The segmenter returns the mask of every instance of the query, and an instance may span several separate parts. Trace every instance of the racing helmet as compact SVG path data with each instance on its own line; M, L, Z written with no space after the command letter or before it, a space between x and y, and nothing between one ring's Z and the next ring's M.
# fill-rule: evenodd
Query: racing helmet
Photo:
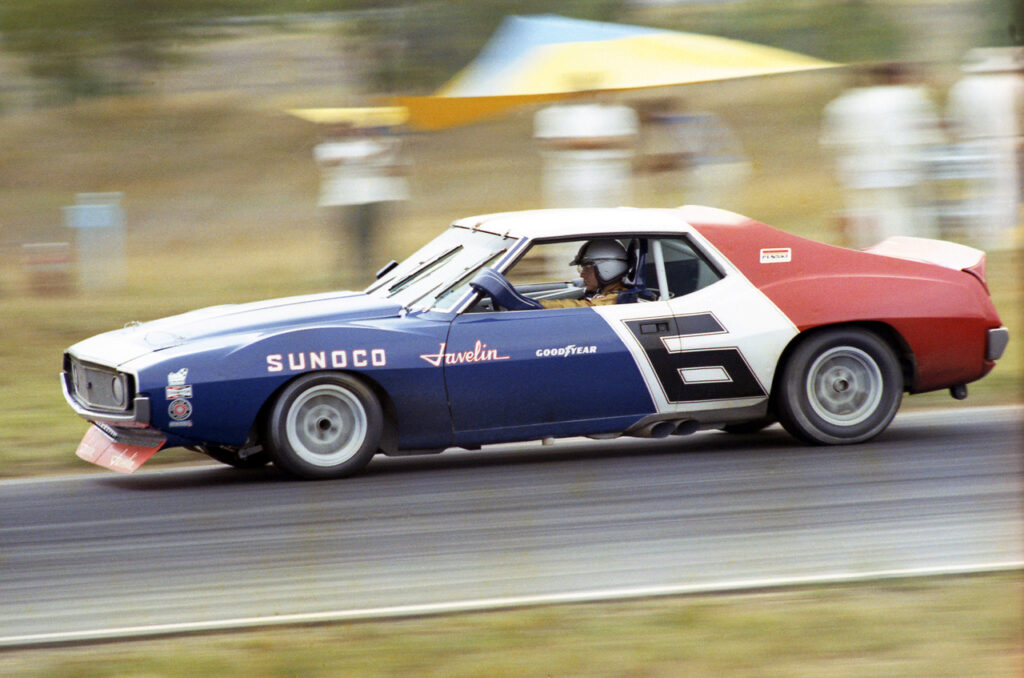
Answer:
M569 265L593 265L598 282L603 286L621 279L626 273L629 267L626 249L617 241L613 239L598 239L589 241L581 246L575 258L571 261Z

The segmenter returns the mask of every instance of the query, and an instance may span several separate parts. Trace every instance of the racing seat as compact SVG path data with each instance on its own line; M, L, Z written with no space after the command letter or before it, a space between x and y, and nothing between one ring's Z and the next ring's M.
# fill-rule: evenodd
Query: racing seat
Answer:
M640 300L651 301L656 300L658 296L657 292L646 287L646 264L648 244L647 239L633 238L627 248L627 259L629 267L622 281L629 289L620 292L617 298L617 304L634 303Z
M523 295L515 289L513 285L503 276L492 268L484 268L468 284L475 290L490 297L493 301L496 307L511 310L530 310L543 308L539 302Z

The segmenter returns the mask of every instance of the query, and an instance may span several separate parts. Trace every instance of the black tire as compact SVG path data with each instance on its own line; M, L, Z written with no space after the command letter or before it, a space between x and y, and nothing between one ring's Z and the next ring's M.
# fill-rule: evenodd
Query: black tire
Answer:
M307 479L321 479L347 477L363 469L377 451L383 428L383 414L378 400L367 386L351 375L325 372L303 375L287 385L277 398L268 419L266 437L268 451L276 466L296 477Z
M765 417L741 423L729 424L722 426L720 430L730 434L739 435L751 435L761 431L775 423L776 419L773 417Z
M900 406L903 390L903 375L896 354L888 343L876 334L860 328L838 328L815 333L801 341L787 359L777 383L776 408L779 421L790 434L812 444L850 444L864 442L880 434L890 423Z
M201 451L213 459L224 464L240 469L251 469L260 468L271 462L270 454L263 450L259 450L242 457L237 449L216 445L205 445L200 447Z

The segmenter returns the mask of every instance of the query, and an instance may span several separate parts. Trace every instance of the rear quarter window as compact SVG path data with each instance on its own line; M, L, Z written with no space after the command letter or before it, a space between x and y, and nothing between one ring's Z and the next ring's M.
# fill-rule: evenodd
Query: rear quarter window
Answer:
M651 246L652 252L648 256L646 280L649 287L654 287L658 285L653 253L654 248L660 247L665 266L666 279L671 297L683 296L704 288L720 280L724 276L686 239L662 239L652 241Z

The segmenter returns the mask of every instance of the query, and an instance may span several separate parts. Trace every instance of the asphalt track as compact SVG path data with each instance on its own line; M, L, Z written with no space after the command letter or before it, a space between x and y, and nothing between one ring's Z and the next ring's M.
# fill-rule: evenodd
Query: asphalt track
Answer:
M507 445L431 457L376 459L362 476L340 482L293 482L270 468L247 473L215 465L123 476L108 474L0 482L0 648L246 626L432 613L536 603L710 591L934 573L1024 568L1023 407L901 414L885 434L869 444L840 448L798 446L778 426L748 438L713 432L663 440L563 441L553 445Z

